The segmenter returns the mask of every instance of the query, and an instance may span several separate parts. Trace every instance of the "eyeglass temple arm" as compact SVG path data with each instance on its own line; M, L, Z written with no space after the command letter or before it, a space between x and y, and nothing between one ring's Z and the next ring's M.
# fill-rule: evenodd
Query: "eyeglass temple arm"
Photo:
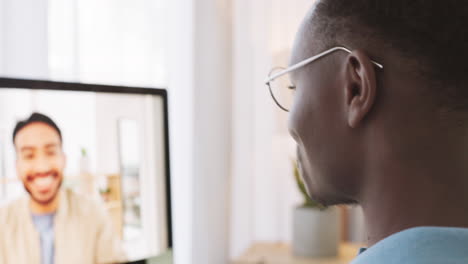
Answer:
M341 50L350 53L352 51L344 47L334 47L310 58L300 62L285 69L273 75L266 78L265 80L265 84L267 84L279 77L283 75L293 71L306 65L318 59L336 51ZM383 69L383 65L372 60L371 59L371 63L372 63L376 66L381 69Z

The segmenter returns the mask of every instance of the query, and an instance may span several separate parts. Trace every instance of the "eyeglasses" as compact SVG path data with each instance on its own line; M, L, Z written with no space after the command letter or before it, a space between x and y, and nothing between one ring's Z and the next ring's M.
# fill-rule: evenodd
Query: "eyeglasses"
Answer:
M323 57L336 51L344 51L351 54L351 50L344 47L334 47L319 54L302 61L287 68L276 67L271 70L268 76L265 80L265 84L269 87L269 91L274 101L278 107L287 112L288 112L293 102L295 87L292 83L289 78L289 73L317 60ZM383 69L383 65L372 60L371 61L377 68Z

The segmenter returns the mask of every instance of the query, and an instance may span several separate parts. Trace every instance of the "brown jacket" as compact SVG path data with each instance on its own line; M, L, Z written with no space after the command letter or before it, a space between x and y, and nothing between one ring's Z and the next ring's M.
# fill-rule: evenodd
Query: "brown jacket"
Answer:
M55 253L55 264L85 264L108 263L116 263L124 260L124 256L119 239L104 208L98 203L69 190L65 190L60 193L59 205L54 219ZM29 197L24 197L0 209L0 264L41 264L39 235L34 226L29 207Z

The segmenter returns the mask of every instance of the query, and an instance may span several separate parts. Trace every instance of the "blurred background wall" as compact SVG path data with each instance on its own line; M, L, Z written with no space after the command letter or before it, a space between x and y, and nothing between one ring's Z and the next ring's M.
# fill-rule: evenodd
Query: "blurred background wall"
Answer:
M294 158L294 143L288 135L286 127L286 115L276 108L263 82L271 66L286 65L296 30L303 17L312 4L313 0L124 0L0 0L0 74L5 76L141 86L167 87L169 96L175 264L196 263L221 264L240 255L253 243L259 241L291 241L291 209L301 201L293 180L291 162ZM350 238L361 241L363 233L359 211L354 209L350 211Z

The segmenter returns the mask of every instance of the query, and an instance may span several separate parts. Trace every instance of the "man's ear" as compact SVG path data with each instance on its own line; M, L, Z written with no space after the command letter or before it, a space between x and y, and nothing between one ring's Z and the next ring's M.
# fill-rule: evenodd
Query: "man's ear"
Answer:
M377 89L375 67L372 63L370 58L361 50L354 50L347 58L345 73L346 74L345 93L346 102L348 111L347 110L348 118L348 125L353 128L359 127L359 125L370 111L375 102Z

